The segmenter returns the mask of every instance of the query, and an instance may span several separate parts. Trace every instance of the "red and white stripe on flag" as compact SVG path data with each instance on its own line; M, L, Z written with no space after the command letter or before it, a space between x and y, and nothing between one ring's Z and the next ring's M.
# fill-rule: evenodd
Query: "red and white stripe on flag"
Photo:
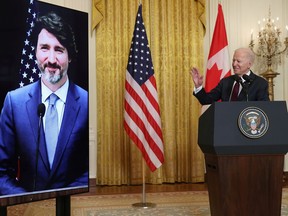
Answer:
M228 42L226 32L224 17L221 4L218 4L218 12L212 40L212 41L208 58L206 75L205 84L205 90L208 92L216 86L222 78L226 77L231 75L231 69L229 57Z
M138 9L133 36L131 44L126 74L125 86L124 117L124 127L131 140L135 143L142 153L143 157L151 171L154 171L162 165L164 161L163 138L161 126L160 110L158 100L158 96L151 55L146 32L142 16L142 5L140 4Z

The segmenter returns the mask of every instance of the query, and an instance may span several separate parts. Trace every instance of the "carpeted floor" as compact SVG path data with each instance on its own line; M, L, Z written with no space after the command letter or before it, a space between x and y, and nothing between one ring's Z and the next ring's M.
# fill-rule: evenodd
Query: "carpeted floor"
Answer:
M130 194L110 195L88 196L73 196L71 199L71 215L74 216L141 216L145 215L158 216L185 216L189 215L198 216L209 216L210 214L209 208L208 193L207 191L190 191L186 192L174 192L152 193L146 193L146 202L149 203L156 204L156 207L152 208L133 207L132 204L139 203L141 204L142 200L142 194ZM55 216L55 199L42 201L8 207L8 216ZM288 216L288 189L284 188L282 196L282 211L281 216Z

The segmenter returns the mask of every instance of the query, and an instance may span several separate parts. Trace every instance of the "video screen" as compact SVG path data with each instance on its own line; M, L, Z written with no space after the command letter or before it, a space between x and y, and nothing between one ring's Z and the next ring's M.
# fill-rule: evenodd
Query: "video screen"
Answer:
M0 206L6 206L60 196L88 192L89 188L89 142L88 77L88 14L83 12L38 1L15 0L1 2L0 18L0 102Z

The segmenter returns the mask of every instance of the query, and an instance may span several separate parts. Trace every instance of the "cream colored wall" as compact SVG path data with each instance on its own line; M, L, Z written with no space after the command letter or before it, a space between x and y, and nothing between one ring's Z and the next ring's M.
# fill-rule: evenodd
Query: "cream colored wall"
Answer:
M288 25L288 0L232 0L207 0L207 32L204 47L207 59L208 54L218 9L218 2L222 4L225 21L231 59L232 59L233 52L236 48L241 47L248 46L252 28L255 33L258 26L258 20L268 16L269 5L271 8L271 17L274 18L279 17L282 30L285 30L285 25ZM96 138L97 127L96 122L97 118L96 113L96 67L95 58L96 54L95 41L95 32L91 32L89 28L89 96L89 105L90 111L89 115L90 125L90 178L95 178L97 175L96 165L97 157L96 150L97 136ZM274 100L283 100L287 101L288 97L288 59L285 57L283 64L278 68L279 76L275 79L274 96ZM66 7L82 11L87 12L89 16L89 27L90 25L92 0L41 0L41 1ZM288 170L288 155L285 164L285 171Z
M89 168L90 178L96 178L96 165L97 157L96 150L97 152L96 145L96 116L96 63L95 58L96 60L95 35L95 31L92 32L90 27L89 30L88 40L89 44L89 161L90 159ZM40 0L44 2L61 6L81 11L88 13L88 18L89 26L91 26L91 10L92 0Z

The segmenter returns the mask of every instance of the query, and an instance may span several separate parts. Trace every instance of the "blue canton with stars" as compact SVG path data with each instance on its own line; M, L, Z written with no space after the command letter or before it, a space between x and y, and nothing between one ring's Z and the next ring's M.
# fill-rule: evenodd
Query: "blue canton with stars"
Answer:
M131 44L129 56L129 60L127 68L128 71L134 79L140 86L148 80L154 74L154 70L149 46L145 28L142 16L142 5L140 5L137 14L132 41Z
M34 82L38 80L41 76L41 72L38 68L36 59L35 54L35 48L31 43L31 36L33 27L34 27L37 16L36 7L36 1L32 0L28 0L29 4L27 14L26 27L27 31L26 33L26 37L22 51L21 62L19 85L21 87Z

